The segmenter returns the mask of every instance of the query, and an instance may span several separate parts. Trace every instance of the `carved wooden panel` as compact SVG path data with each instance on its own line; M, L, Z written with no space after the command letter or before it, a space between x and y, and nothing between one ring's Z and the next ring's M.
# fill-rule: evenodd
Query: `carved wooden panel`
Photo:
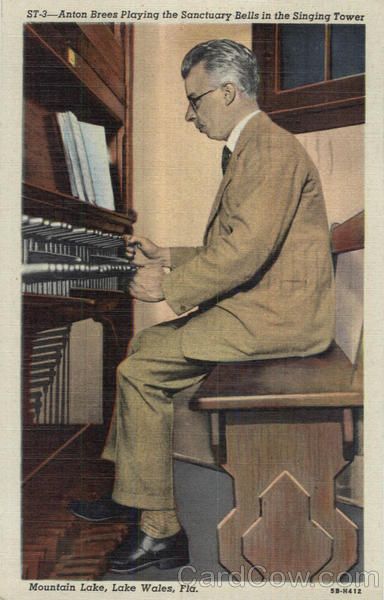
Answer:
M357 527L335 506L334 485L335 476L348 464L343 457L343 413L341 409L293 409L278 411L274 410L231 412L226 413L227 462L223 467L234 477L235 507L219 525L220 562L232 572L239 572L239 578L246 578L251 570L253 580L264 577L268 579L271 573L276 572L307 575L315 579L323 571L329 572L332 579L352 567L357 560Z
M313 576L329 559L332 553L332 537L317 523L311 517L311 499L309 493L287 471L283 471L260 496L260 516L257 520L243 535L243 551L246 558L253 564L262 564L262 573L265 578L269 579L278 564L278 569L288 580L289 574L296 571L299 563L301 572Z

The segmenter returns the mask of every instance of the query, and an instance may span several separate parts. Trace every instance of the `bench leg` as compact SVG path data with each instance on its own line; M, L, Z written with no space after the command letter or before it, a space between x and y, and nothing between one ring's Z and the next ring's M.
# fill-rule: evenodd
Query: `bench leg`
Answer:
M307 580L328 582L335 580L357 562L357 526L335 506L335 477L348 464L343 457L343 409L282 409L253 411L228 411L226 415L226 442L227 460L223 467L234 479L235 506L218 526L220 562L239 579L251 581L275 579L284 576L285 580L299 576Z

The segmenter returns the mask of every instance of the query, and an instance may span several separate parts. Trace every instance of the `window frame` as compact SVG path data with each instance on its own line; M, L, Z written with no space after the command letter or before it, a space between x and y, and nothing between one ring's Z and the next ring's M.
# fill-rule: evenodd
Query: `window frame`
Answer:
M365 122L365 74L359 74L331 80L330 75L330 33L329 26L325 25L325 77L324 81L285 90L280 90L279 24L259 24L252 27L252 37L253 49L258 59L261 81L258 98L260 107L278 124L294 133L299 133L347 126L360 124Z

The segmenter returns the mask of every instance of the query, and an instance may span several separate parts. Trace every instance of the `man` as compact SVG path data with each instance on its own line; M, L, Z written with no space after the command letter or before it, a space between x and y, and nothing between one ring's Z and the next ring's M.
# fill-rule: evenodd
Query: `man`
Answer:
M92 502L73 502L70 509L79 516L92 520L104 520L118 515L137 523L137 530L110 557L110 568L115 571L132 572L149 565L167 568L188 563L188 541L177 517L173 495L172 460L173 394L205 379L215 361L234 361L315 354L325 350L334 336L333 280L326 215L317 171L301 145L292 135L276 126L258 107L256 96L258 79L256 58L246 47L229 40L214 40L196 46L183 58L182 69L188 103L186 118L210 138L227 141L223 154L224 176L212 208L202 246L195 248L160 248L146 238L127 236L127 243L136 246L135 263L142 265L129 288L133 297L150 302L165 300L178 316L197 308L181 318L146 329L133 338L128 357L118 368L118 394L113 422L103 457L115 462L115 484L112 497ZM128 246L127 255L133 254Z

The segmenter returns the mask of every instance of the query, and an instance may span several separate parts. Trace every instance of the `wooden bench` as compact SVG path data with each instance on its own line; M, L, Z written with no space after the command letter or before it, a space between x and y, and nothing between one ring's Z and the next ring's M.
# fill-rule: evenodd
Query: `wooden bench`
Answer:
M218 364L199 390L191 405L193 409L219 412L221 428L225 435L225 451L222 446L220 465L233 477L235 506L218 526L219 558L222 565L241 579L268 580L277 576L295 577L298 573L315 581L322 575L334 580L357 562L357 527L335 504L335 478L353 458L354 434L353 410L363 405L362 376L362 350L361 338L356 360L353 364L336 342L323 354L304 358L292 358ZM332 247L336 268L338 254L364 248L364 225L362 212L342 224L332 227Z

